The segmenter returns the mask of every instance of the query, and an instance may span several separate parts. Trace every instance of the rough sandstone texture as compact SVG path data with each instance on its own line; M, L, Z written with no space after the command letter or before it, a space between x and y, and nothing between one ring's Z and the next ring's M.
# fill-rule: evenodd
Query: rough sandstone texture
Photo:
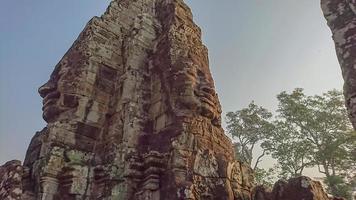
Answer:
M321 0L321 6L325 17L332 32L335 44L337 56L341 67L344 80L344 92L346 103L351 121L356 130L356 44L356 0Z
M253 185L253 171L247 166L234 160L232 144L221 127L221 109L209 68L207 48L202 44L200 28L193 22L191 10L181 0L114 0L104 15L92 19L72 46L57 65L48 82L38 90L43 99L43 117L49 124L34 136L28 149L23 167L25 171L20 189L24 199L136 199L140 200L153 199L250 199ZM9 187L9 193L2 191L1 196L11 196L13 192ZM11 177L4 180L5 184L12 181Z
M9 162L8 162L4 165L0 167L0 199L3 200L20 200L22 196L22 179L24 171L22 164L21 166L21 161L11 161Z
M287 183L279 181L271 194L261 187L254 188L253 173L250 167L235 160L231 142L225 135L221 125L221 109L209 68L207 48L202 44L200 28L193 22L191 10L180 0L114 0L102 16L93 18L57 65L48 82L38 90L43 99L43 117L49 124L41 131L36 133L31 142L23 165L18 161L10 161L0 168L0 199L51 200L89 200L93 199L118 200L254 200L323 200L327 198L320 185L306 178L294 180Z
M293 178L287 181L289 182L281 181L276 182L272 190L266 188L262 186L258 186L254 188L253 195L253 200L312 200L338 200L329 197L325 192L320 182L314 181L307 177L299 177L297 178Z

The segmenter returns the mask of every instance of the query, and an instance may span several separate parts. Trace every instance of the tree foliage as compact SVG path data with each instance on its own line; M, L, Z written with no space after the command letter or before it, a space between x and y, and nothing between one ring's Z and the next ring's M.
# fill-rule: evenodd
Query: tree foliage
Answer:
M351 193L352 189L352 184L351 184L346 181L345 181L344 177L335 175L336 176L332 176L326 177L325 182L328 186L332 186L331 185L334 187L328 187L328 192L333 195L339 197L343 197L347 199L351 199L352 195Z
M276 96L279 103L274 118L268 110L257 105L253 102L246 108L233 113L228 113L227 116L228 131L233 135L236 142L237 153L242 161L252 164L253 158L257 159L257 165L260 161L260 156L251 155L253 150L258 143L263 150L262 155L268 154L278 161L279 176L288 178L302 175L305 168L312 167L318 167L319 171L325 175L329 191L335 195L342 195L347 197L346 191L349 191L349 186L355 183L356 169L356 136L349 121L345 107L342 93L336 90L332 90L320 95L309 96L304 94L303 89L298 88L290 93L286 92L282 92ZM266 177L272 177L267 172L272 172L267 170L261 170L255 165L257 171L257 175L261 178L260 182L266 181ZM276 169L272 171L276 174Z
M275 129L269 134L268 138L265 143L265 146L262 146L262 148L267 149L269 154L278 161L278 163L280 170L280 175L286 179L292 177L296 177L301 176L305 168L313 166L312 156L308 153L313 150L312 149L308 141L304 140L304 138L300 137L300 132L291 124L287 122L279 121L274 121Z
M273 129L273 125L270 122L272 115L268 110L262 107L258 106L253 102L251 102L248 107L238 111L234 112L230 112L226 114L227 128L228 132L231 134L235 142L234 145L237 156L238 159L252 166L253 152L254 148L259 144L257 143L264 140L266 135ZM257 160L253 167L255 169L257 168L258 164L265 153L265 152L258 156Z
M335 175L337 170L343 168L342 165L347 158L349 150L348 140L350 139L351 125L347 117L347 113L344 104L342 93L335 90L330 91L320 96L307 96L304 94L302 89L296 89L290 94L283 92L276 96L280 103L277 111L279 118L295 127L299 132L300 138L310 145L312 149L311 155L316 165L322 166L325 170L321 172L327 175Z

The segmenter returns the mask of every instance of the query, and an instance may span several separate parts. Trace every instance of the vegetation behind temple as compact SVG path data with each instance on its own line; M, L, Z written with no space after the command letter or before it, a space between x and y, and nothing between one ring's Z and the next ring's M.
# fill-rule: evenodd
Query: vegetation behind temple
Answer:
M256 180L258 184L262 184L271 185L275 179L286 179L301 176L306 168L317 167L320 173L325 175L324 182L327 186L328 192L334 195L351 199L351 192L356 186L356 136L349 121L347 112L344 106L344 101L342 93L336 90L332 90L320 95L308 96L304 94L303 89L297 88L292 93L282 92L276 96L279 102L278 108L274 115L266 109L251 102L248 107L234 112L230 112L226 115L227 127L228 132L232 135L237 158L244 162L249 163L256 173ZM260 168L259 164L267 154L278 162L273 168L267 169ZM254 149L259 145L263 152L259 155L253 155Z

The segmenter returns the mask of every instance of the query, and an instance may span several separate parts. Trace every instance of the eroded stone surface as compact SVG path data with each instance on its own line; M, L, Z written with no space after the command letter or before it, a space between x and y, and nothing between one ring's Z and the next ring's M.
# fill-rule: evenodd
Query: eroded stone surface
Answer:
M0 166L0 199L5 200L21 200L22 194L22 181L23 173L24 171L20 161L11 161L4 164L6 165Z
M192 13L182 0L113 0L104 15L92 19L72 46L57 65L48 82L38 90L43 99L43 117L49 124L34 136L28 149L23 168L29 172L22 175L22 193L26 195L26 199L136 199L140 200L153 199L190 199L194 200L217 199L250 199L253 186L253 174L250 168L234 160L231 142L225 135L221 125L221 109L209 68L207 48L202 44L200 28L193 22Z
M266 189L265 187L261 186L256 187L253 192L253 199L256 200L330 200L334 198L329 198L325 191L324 191L322 186L320 182L314 181L307 177L300 177L298 178L292 178L287 182L283 181L279 181L274 184L273 190Z
M345 81L344 86L344 91L346 103L349 113L350 118L355 129L356 129L356 44L356 0L321 0L321 6L325 17L332 32L335 44L337 56L342 70L343 77Z

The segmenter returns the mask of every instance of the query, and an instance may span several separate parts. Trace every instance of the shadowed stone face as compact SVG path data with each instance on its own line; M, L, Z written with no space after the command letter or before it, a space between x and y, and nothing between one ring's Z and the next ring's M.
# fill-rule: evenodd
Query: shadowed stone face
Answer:
M216 101L216 97L217 98L213 83L209 82L209 79L205 73L199 70L198 71L198 77L199 83L197 88L196 95L200 98L201 104L201 113L205 116L211 119L215 119L219 116L221 111L219 105ZM219 113L218 115L215 113Z
M39 93L40 95L43 99L43 108L42 106L43 116L44 120L47 122L53 121L55 116L60 112L60 109L58 103L60 97L60 93L57 89L58 73L56 73L55 78L51 79L45 84L39 88Z
M172 67L173 87L172 89L177 91L177 96L176 109L182 111L186 110L188 114L195 113L210 119L215 126L220 126L220 121L221 109L215 89L214 83L210 73L207 55L207 51L204 45L202 45L200 37L200 29L194 25L188 23L183 25L178 23L176 26L177 32L181 34L175 34L175 37L184 44L178 42L171 44L174 46L184 45L189 46L184 51L174 52L173 56L175 61ZM189 34L189 38L185 36Z
M193 64L189 64L185 67L187 71L178 76L178 81L177 86L184 91L181 97L182 102L184 102L190 108L196 109L205 116L212 119L214 117L214 113L218 112L216 109L217 106L215 98L216 98L216 95L213 84L209 82L207 75L198 68L200 67ZM185 81L180 82L179 79L183 80ZM194 99L190 98L193 97Z
M216 96L213 84L209 82L207 75L198 68L200 67L191 63L184 63L184 69L178 72L174 78L175 80L174 85L178 90L179 97L178 101L181 105L180 109L188 109L190 113L192 110L197 112L208 118L213 119L215 114L220 112L217 109L218 105L215 100Z
M73 63L70 67L68 67L67 58L63 58L61 62L57 65L55 69L51 75L49 81L39 88L39 93L43 100L43 117L46 122L51 122L55 121L60 113L73 109L75 109L78 105L78 97L84 94L82 90L81 94L78 90L79 89L78 84L85 81L84 72L85 74L85 67L81 64L79 60L80 54L78 53L78 59L77 63ZM70 61L73 62L73 60Z

